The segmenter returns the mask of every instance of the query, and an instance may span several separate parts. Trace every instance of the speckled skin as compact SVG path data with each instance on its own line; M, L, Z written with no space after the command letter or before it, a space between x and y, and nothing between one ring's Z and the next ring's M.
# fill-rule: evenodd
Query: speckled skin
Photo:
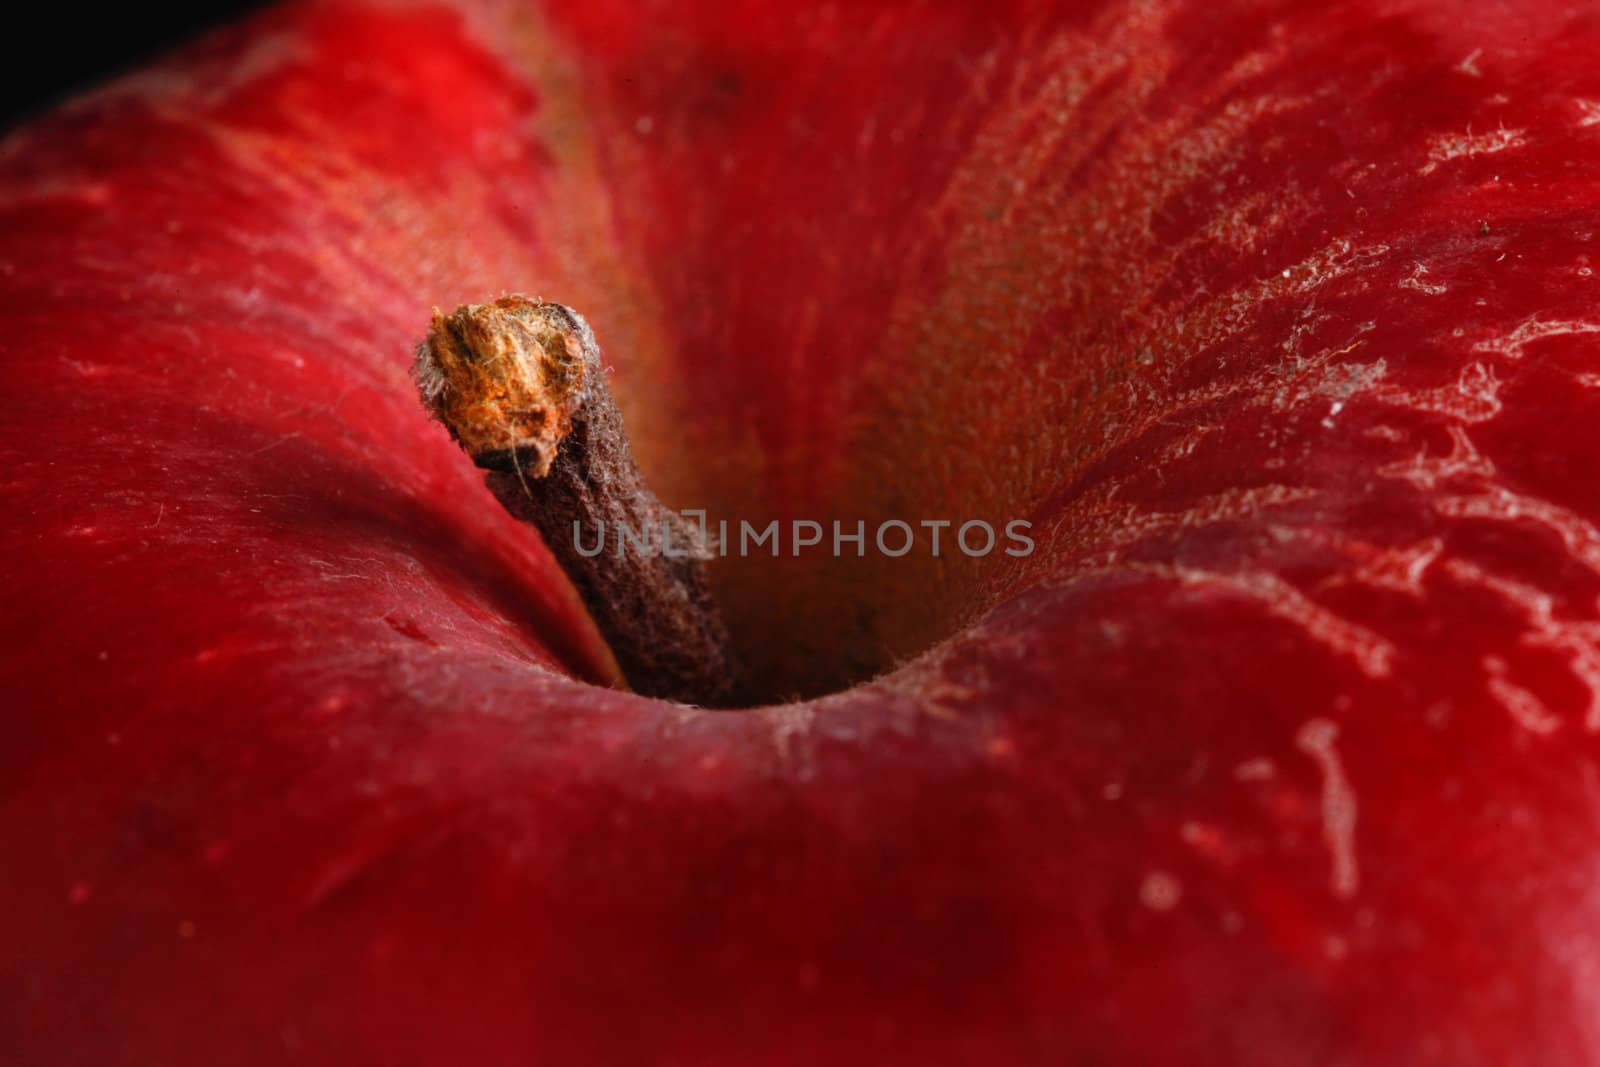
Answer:
M1157 1067L1600 1065L1600 315L1592 266L1600 210L1600 11L1590 5L1417 2L890 3L851 5L590 0L534 7L322 4L282 8L10 135L0 149L0 352L7 384L0 472L0 1058L23 1064L1136 1064ZM1040 549L1025 560L747 560L719 578L736 631L775 696L884 674L826 697L743 712L693 712L605 689L604 650L537 539L504 515L411 392L405 368L428 311L519 289L579 307L603 337L640 459L667 500L741 515L1031 518Z

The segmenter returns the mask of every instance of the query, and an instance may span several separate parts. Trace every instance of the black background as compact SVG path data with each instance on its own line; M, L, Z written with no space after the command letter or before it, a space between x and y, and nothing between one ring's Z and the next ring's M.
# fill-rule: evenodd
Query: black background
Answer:
M6 56L0 63L0 130L10 128L71 95L145 63L213 27L233 21L264 4L224 0L207 4L149 3L132 0L114 3L61 0L22 0L7 11Z

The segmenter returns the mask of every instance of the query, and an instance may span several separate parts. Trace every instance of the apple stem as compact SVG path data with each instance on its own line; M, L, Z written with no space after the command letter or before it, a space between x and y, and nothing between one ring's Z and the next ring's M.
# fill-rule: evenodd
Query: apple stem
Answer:
M534 526L579 593L632 688L640 694L688 703L714 704L726 697L734 681L727 631L708 589L705 572L710 553L696 528L660 502L646 486L633 459L619 410L606 384L599 349L588 323L570 307L511 295L486 305L464 305L446 317L435 310L431 330L419 347L413 373L424 403L487 476L487 486L511 515Z

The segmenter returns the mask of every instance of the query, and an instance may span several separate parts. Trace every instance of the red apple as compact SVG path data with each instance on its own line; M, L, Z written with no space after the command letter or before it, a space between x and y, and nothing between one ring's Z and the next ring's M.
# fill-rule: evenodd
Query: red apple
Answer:
M9 135L0 154L0 331L5 373L0 638L0 1058L19 1064L685 1064L1600 1065L1600 295L1593 272L1600 204L1600 10L1585 4L914 1L870 4L464 0L457 6L306 3L279 8ZM759 709L701 711L622 692L609 653L537 536L502 513L405 378L430 310L520 289L580 308L598 331L641 462L664 500L731 518L1031 520L1033 555L727 557L712 567Z

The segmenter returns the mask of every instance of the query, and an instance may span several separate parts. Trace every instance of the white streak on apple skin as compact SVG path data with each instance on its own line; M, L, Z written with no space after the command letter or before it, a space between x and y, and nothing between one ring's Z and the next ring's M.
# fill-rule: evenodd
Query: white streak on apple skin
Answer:
M1550 712L1533 692L1510 680L1508 676L1510 669L1505 660L1498 656L1485 656L1481 662L1488 675L1487 684L1489 690L1508 712L1518 725L1534 734L1549 735L1558 730L1562 724L1561 719Z
M772 727L772 741L781 762L786 766L794 766L802 779L810 777L810 746L797 746L795 742L805 740L811 733L816 713L810 705L796 703L763 710L757 713L768 719Z
M1412 290L1431 295L1440 295L1448 291L1448 286L1442 283L1426 281L1430 269L1422 263L1417 263L1411 274L1401 280L1398 284L1399 288Z
M1446 567L1449 574L1460 582L1493 592L1523 616L1528 630L1519 641L1523 646L1545 649L1566 654L1568 668L1589 693L1589 699L1584 725L1589 732L1600 732L1600 622L1557 618L1554 597L1532 586L1490 573L1465 560L1452 560ZM1501 678L1502 686L1490 685L1502 702L1508 693Z
M1497 129L1484 133L1451 134L1436 137L1430 142L1429 161L1418 173L1426 175L1433 172L1443 163L1457 159L1498 153L1524 145L1524 129Z
M1545 527L1557 535L1574 558L1600 575L1600 530L1573 511L1543 499L1497 486L1480 493L1446 496L1433 501L1433 506L1438 513L1449 517L1496 520L1514 523L1525 520Z
M1296 745L1317 763L1323 778L1321 801L1324 839L1330 852L1332 864L1329 888L1340 899L1349 899L1359 891L1359 868L1355 850L1355 833L1358 816L1357 800L1345 773L1335 744L1339 730L1337 724L1325 718L1315 718L1305 722L1296 735Z
M1312 639L1351 659L1370 677L1386 677L1391 673L1396 652L1395 646L1387 639L1338 615L1312 600L1291 584L1276 575L1262 572L1223 573L1174 568L1172 573L1186 585L1218 584L1256 599L1269 614L1296 624Z
M1446 427L1452 444L1450 454L1440 457L1421 456L1379 469L1380 475L1405 480L1432 497L1429 504L1441 517L1543 527L1557 536L1574 560L1600 575L1600 529L1578 514L1556 503L1500 485L1496 467L1478 451L1466 429L1459 422ZM1584 728L1592 732L1600 731L1600 623L1557 619L1552 596L1540 589L1490 573L1463 559L1446 563L1446 571L1458 581L1492 591L1522 615L1527 629L1519 643L1564 653L1571 673L1590 693ZM1507 666L1497 656L1485 661L1490 691L1521 725L1538 733L1549 733L1558 723L1532 694L1505 677ZM1554 333L1588 332L1592 330L1548 329L1572 324L1532 323L1530 319L1499 344L1512 346L1494 349L1519 359L1523 343ZM1493 379L1486 369L1479 382L1485 390ZM1474 363L1463 372L1463 384L1473 372Z
M1263 756L1238 763L1234 768L1234 779L1242 782L1251 781L1267 781L1273 779L1276 774L1276 764L1270 759Z
M1220 427L1213 425L1201 425L1186 433L1156 455L1152 462L1152 468L1160 472L1169 464L1175 463L1191 456L1203 440L1219 431Z
M1246 375L1171 394L1169 399L1134 410L1107 442L1110 446L1224 401L1235 401L1244 409L1266 407L1283 414L1309 398L1333 395L1345 400L1379 383L1388 372L1384 359L1358 364L1338 359L1359 349L1365 343L1361 335L1374 329L1374 323L1359 323L1343 343L1325 345L1307 356L1300 351L1301 338L1316 324L1308 324L1292 329L1282 342L1283 359L1263 365ZM1181 327L1193 350L1200 350L1233 337L1248 321L1246 311L1252 305L1308 293L1339 277L1371 265L1389 249L1383 245L1353 247L1349 241L1337 241L1316 254L1204 310ZM1186 361L1176 357L1157 362L1151 371L1151 389L1157 394L1181 374Z
M1530 343L1553 336L1595 333L1600 333L1600 324L1581 320L1561 320L1543 321L1535 316L1521 323L1509 334L1503 337L1484 340L1474 346L1474 351L1498 353L1512 360L1521 360L1525 355L1525 347Z
M1355 569L1330 577L1319 588L1354 584L1393 591L1420 599L1424 596L1424 578L1445 547L1441 538L1431 538L1418 543L1398 546L1378 546L1363 542L1345 541L1340 548L1356 562Z
M1385 465L1378 469L1378 475L1409 482L1419 490L1430 491L1455 478L1469 477L1492 479L1497 474L1493 463L1479 453L1464 428L1458 425L1451 425L1445 429L1452 443L1449 455L1435 457L1423 452L1409 459Z
M1381 402L1413 411L1425 411L1444 415L1464 423L1486 422L1498 416L1503 408L1499 393L1501 383L1493 368L1480 361L1464 367L1456 383L1431 389L1407 389L1389 384L1374 392L1373 397Z

